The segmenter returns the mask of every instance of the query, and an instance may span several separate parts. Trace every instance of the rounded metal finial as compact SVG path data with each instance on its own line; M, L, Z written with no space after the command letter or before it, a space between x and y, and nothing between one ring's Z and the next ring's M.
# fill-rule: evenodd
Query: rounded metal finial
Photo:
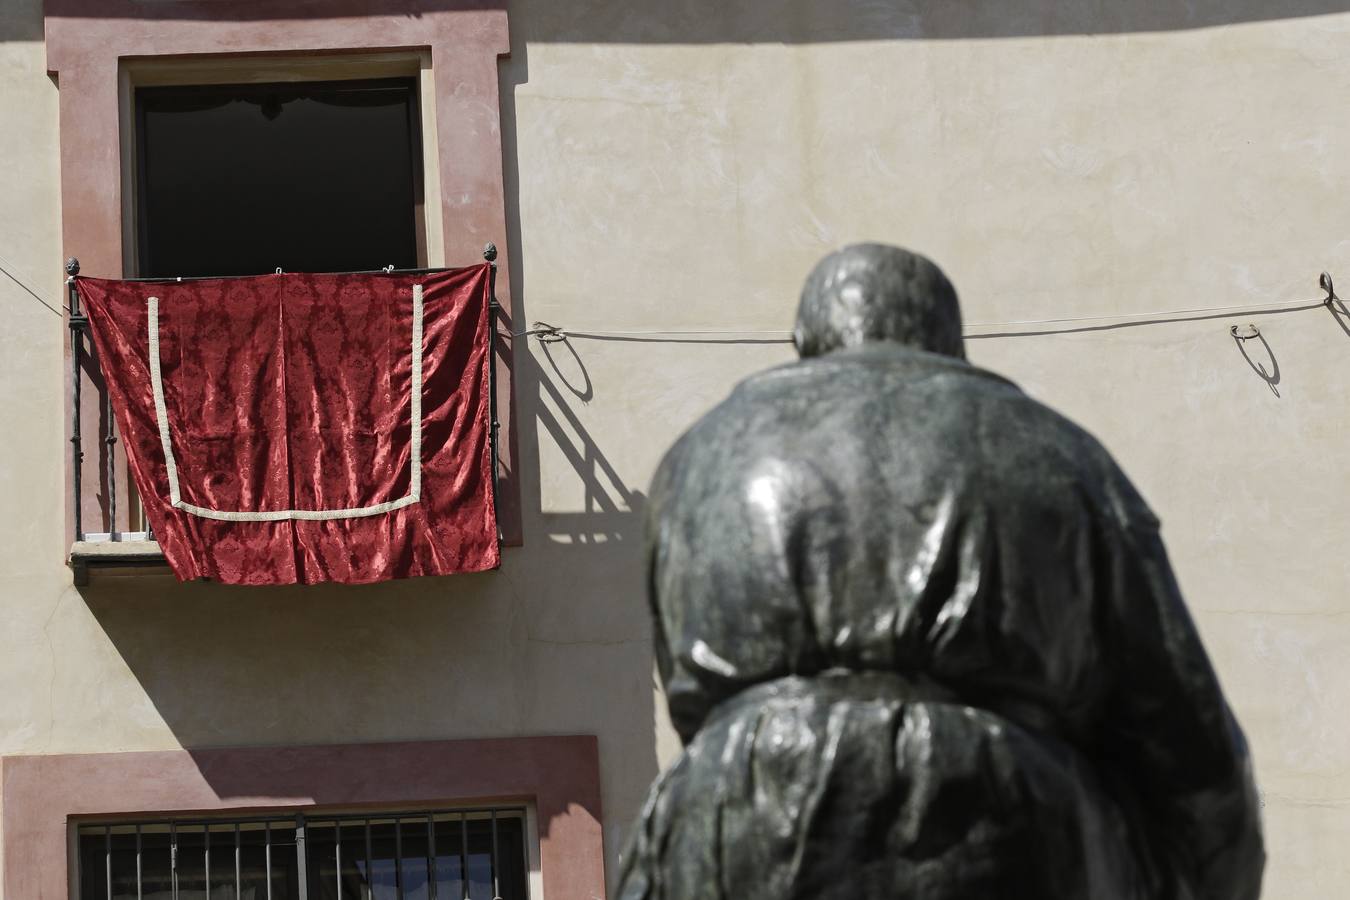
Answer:
M485 246L483 252L483 256L485 260L492 262L496 260L498 255L498 251L496 245L489 241Z
M70 276L78 275L80 271L80 264L78 259L72 256L67 259L65 263L65 271Z

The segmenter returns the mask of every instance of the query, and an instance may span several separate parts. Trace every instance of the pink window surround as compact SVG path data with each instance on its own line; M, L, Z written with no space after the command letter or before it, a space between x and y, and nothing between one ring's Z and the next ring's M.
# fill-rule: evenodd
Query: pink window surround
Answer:
M534 803L539 833L540 864L545 900L588 900L605 897L597 740L589 735L459 741L7 757L0 760L0 838L3 842L4 897L38 900L67 900L69 896L68 826L75 817L121 817L344 808L398 808L521 801Z
M216 56L343 54L429 49L435 89L436 132L440 185L439 209L447 265L469 265L480 261L484 245L491 241L499 247L497 294L508 324L512 319L500 128L498 59L509 54L506 0L94 0L46 0L45 39L49 71L56 75L59 92L61 192L64 256L79 257L84 275L123 278L122 167L119 133L119 68L124 61ZM498 373L501 474L497 511L506 543L521 543L519 481L514 475L517 456L511 385L510 338L502 339ZM85 478L97 477L98 455L89 453L97 421L86 435ZM86 501L86 521L98 522L98 510Z

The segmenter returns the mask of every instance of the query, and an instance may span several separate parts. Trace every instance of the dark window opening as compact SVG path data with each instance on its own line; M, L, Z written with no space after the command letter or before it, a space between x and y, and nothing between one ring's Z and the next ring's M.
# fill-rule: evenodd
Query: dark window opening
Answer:
M422 205L420 121L415 77L372 80L138 88L136 94L138 276L143 277L264 274L276 271L313 272L417 267L425 258Z

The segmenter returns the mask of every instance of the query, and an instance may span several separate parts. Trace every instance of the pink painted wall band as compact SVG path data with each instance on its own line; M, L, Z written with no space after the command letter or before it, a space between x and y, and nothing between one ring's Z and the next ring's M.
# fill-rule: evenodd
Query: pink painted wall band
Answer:
M17 900L65 900L69 899L68 824L82 817L139 817L366 807L382 809L520 801L534 804L538 823L541 873L546 900L590 900L605 897L598 745L594 736L561 736L454 741L5 757L0 760L0 836L3 843L3 896Z

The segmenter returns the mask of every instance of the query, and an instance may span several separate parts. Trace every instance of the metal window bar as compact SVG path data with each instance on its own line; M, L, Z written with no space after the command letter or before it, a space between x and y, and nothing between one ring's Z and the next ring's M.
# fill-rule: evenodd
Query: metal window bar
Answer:
M301 900L306 900L308 892L306 837L306 821L303 815L297 815L295 833L298 890Z
M365 853L366 872L365 881L365 896L362 900L373 900L372 845L370 823L368 818L364 823Z
M460 818L460 836L461 840L460 853L460 865L461 881L463 888L463 900L470 900L470 881L468 869L468 824L467 813L461 811Z
M493 900L501 900L500 895L498 876L498 853L496 811L494 809L491 813L491 847L490 866Z
M437 855L435 841L434 815L427 814L427 840L428 844L427 859L427 875L429 888L428 895L430 900L437 900L437 881L435 867L435 862Z
M394 823L395 849L395 864L394 868L396 900L404 900L404 891L402 873L402 860L403 856L402 849L401 819L395 818Z
M71 447L74 542L82 542L90 535L84 530L82 511L82 466L84 458L81 428L82 384L85 338L88 331L88 317L83 313L74 277L80 273L80 263L75 256L65 262L68 290L68 325L71 336L72 380L71 394L72 406ZM492 472L491 498L495 517L498 506L499 468L499 422L497 409L497 332L501 309L496 293L497 249L494 243L487 243L482 256L490 265L488 319L490 451ZM118 540L131 534L118 531L116 513L115 445L117 440L110 393L104 389L108 424L107 438L108 522L107 540ZM389 266L383 269L337 272L325 274L369 274L414 275L433 274L450 270L445 267L395 269ZM133 280L150 283L189 282L242 276L181 276L137 279ZM144 523L145 540L154 540L154 534L141 506L140 517ZM498 525L498 541L502 541L502 530Z

